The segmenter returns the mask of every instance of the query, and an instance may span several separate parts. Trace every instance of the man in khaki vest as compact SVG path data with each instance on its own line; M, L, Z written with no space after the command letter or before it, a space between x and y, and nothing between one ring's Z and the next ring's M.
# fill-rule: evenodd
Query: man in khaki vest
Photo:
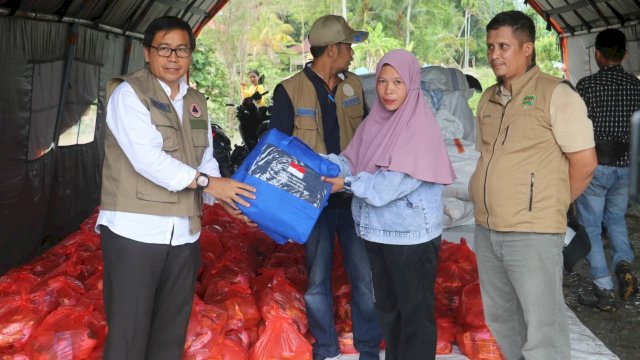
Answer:
M184 346L186 330L190 315L196 277L200 266L199 236L202 201L212 203L216 198L238 213L234 201L249 206L239 195L254 198L252 187L220 176L218 165L213 157L211 128L208 120L206 100L202 94L188 87L183 79L190 66L192 52L195 48L195 38L189 25L178 17L163 17L155 20L148 26L143 40L144 56L149 68L110 80L107 92L107 131L105 135L105 157L103 167L101 206L96 228L100 232L104 264L104 304L109 328L103 358L115 360L163 359L176 360L181 358Z
M569 335L562 289L562 253L567 222L566 214L569 206L588 185L596 165L592 125L581 97L567 83L543 73L535 64L535 27L531 18L519 11L508 11L496 15L487 26L487 58L499 82L485 91L478 105L477 149L482 153L470 182L470 192L474 202L476 223L474 243L478 264L485 319L507 360L525 359L529 360L570 359Z
M339 154L348 144L365 114L364 96L361 82L355 74L347 71L353 56L352 44L366 41L368 33L351 29L343 17L332 15L326 15L316 20L308 35L313 59L302 71L285 80L275 88L270 126L290 135L297 136L317 152ZM354 345L359 352L361 360L378 360L382 332L377 322L373 305L372 279L363 239L357 236L351 210L351 198L342 193L331 196L306 244L306 262L309 279L308 289L305 294L305 303L311 331L316 341L313 345L313 360L338 359L340 354L333 318L331 275L334 240L337 234L344 257L344 264L352 286L351 299Z

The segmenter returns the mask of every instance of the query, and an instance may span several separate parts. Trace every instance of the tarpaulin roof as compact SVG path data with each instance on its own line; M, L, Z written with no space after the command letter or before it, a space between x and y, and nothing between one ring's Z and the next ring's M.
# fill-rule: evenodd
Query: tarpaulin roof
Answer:
M640 0L524 0L543 17L554 30L560 34L568 34L573 35L583 32L590 32L594 30L608 27L629 25L640 21Z
M45 20L64 22L76 22L98 29L136 37L141 37L149 23L155 18L166 15L178 16L189 23L196 34L229 0L4 0L0 0L0 15L26 17L37 20Z

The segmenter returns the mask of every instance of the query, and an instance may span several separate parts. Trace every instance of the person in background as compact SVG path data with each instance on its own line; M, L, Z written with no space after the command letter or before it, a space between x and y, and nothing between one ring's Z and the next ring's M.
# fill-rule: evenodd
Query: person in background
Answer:
M343 17L332 15L327 15L315 20L308 35L313 61L305 65L303 70L277 85L274 92L270 126L288 135L295 135L317 152L323 154L338 154L348 145L365 114L365 106L362 85L358 77L347 70L354 54L350 44L366 41L368 33L351 29ZM337 235L344 257L344 265L351 284L351 302L354 344L360 355L361 360L379 359L379 349L382 333L376 318L373 302L371 274L363 240L356 235L351 209L351 197L341 193L331 195L328 205L322 212L305 246L309 284L304 297L311 332L316 341L313 345L313 360L338 359L340 354L333 316L333 298L331 282L334 240Z
M452 183L455 177L438 124L428 107L420 88L421 73L418 61L414 55L404 50L394 50L385 55L377 65L376 76L377 101L349 145L339 156L329 155L329 159L341 166L340 177L323 179L333 185L332 192L343 190L354 195L352 208L357 234L364 239L373 278L375 309L383 329L386 346L385 359L423 360L435 358L437 338L434 289L439 248L441 244L443 204L442 195L443 185Z
M204 95L190 88L184 80L191 62L191 55L196 45L191 27L180 18L169 16L153 20L145 31L143 49L148 68L112 79L108 84L104 164L102 175L101 208L95 229L100 233L104 263L103 288L108 331L103 357L109 360L180 359L183 352L187 326L190 315L196 277L201 263L199 244L201 210L203 199L211 204L216 198L238 213L236 202L248 206L241 196L253 199L254 188L227 178L221 178L217 162L213 159L211 129Z
M486 321L506 359L570 359L569 333L562 288L563 247L569 206L589 184L596 165L592 125L583 101L569 84L542 72L535 64L535 25L530 17L519 11L507 11L496 15L486 26L487 57L498 82L484 92L478 105L477 116L478 125L476 143L480 156L469 186L475 209L474 249L477 256L481 292Z
M241 95L243 100L247 98L251 98L257 101L257 106L262 107L266 106L265 96L261 95L266 91L263 85L264 75L260 76L259 72L254 69L249 72L249 76L250 86L247 86L246 82L241 82Z
M581 304L592 306L604 311L614 311L617 307L613 281L605 256L602 235L604 224L612 253L611 267L617 279L620 298L625 302L639 291L631 267L634 257L634 253L630 245L625 215L629 201L630 131L631 118L634 112L640 109L640 80L624 70L621 64L626 52L626 36L618 29L608 29L597 34L595 42L595 59L600 71L578 81L576 88L587 106L589 117L593 122L598 165L590 185L576 201L579 221L585 228L591 243L591 250L587 257L590 267L590 275L593 282L593 291L580 294L578 299Z

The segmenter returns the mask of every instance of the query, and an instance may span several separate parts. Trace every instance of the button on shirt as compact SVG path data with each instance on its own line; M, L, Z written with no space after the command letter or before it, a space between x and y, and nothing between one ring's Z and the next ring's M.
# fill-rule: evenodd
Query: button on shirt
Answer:
M576 88L582 97L588 109L589 117L593 123L595 140L616 140L622 142L630 142L630 123L632 115L635 111L640 110L640 80L633 75L625 71L621 65L613 65L601 69L595 74L586 77L577 82ZM618 167L628 167L630 163L629 151L612 165Z
M163 140L161 135L152 124L149 111L142 103L128 82L123 82L113 92L108 103L106 122L118 144L138 173L158 185L174 192L181 191L189 186L197 174L196 170L162 151ZM201 232L189 234L189 217L163 216L117 211L100 210L95 231L99 230L98 225L104 225L118 235L145 243L179 245L196 242ZM208 128L209 146L205 152L198 170L213 177L220 177L218 164L213 156L211 124ZM183 119L183 99L189 87L182 80L178 94L171 103L181 122ZM209 194L203 192L203 201L212 205L215 199ZM168 85L158 80L170 100L170 90Z

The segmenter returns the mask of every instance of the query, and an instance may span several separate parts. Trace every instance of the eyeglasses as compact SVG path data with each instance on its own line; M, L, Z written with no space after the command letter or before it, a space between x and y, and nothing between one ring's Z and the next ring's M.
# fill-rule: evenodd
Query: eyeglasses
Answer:
M155 49L158 55L162 57L170 57L172 52L175 52L176 56L181 58L185 58L190 56L192 51L190 48L184 47L175 48L171 48L167 46L162 46L156 47L152 45L150 45L150 47Z

